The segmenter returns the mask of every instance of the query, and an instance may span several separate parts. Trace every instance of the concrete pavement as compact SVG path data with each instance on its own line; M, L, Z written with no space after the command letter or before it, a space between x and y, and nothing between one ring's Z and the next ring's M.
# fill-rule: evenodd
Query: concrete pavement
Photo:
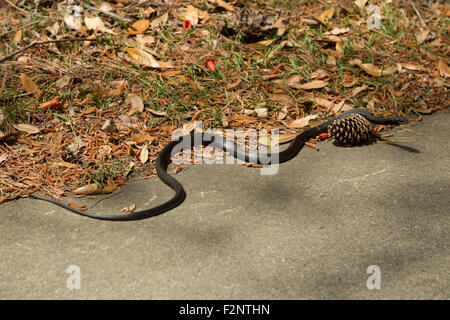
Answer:
M320 152L305 147L296 158L282 165L275 176L261 176L258 169L235 165L194 165L177 175L188 193L186 201L176 209L157 217L134 222L107 222L81 217L49 203L28 199L4 203L0 207L0 299L450 299L450 218L450 113L448 109L425 117L423 122L394 129L395 139L408 148L402 148L382 143L350 148L340 148L328 143L319 143ZM167 199L173 192L155 178L128 183L117 195L98 204L94 210L101 212L117 211L135 202L138 210L155 205ZM81 275L80 289L69 290L66 285L70 274L65 271L71 265L79 266ZM367 286L367 267L379 266L381 289L369 290Z

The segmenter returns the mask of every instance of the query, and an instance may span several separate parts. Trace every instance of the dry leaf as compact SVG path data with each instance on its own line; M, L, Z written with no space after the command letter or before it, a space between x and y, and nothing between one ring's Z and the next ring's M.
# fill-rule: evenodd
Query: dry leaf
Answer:
M153 19L150 23L151 28L155 29L156 28L161 25L166 23L168 19L168 12L167 12L162 15Z
M47 27L47 30L53 35L57 35L59 33L60 27L59 23L57 22L56 22L51 26Z
M309 94L304 97L305 101L309 101L314 103L322 107L329 109L334 106L333 102L323 98L317 97L311 94Z
M444 60L440 59L438 65L438 70L440 75L445 78L450 77L450 69L449 67Z
M328 84L328 82L320 80L316 80L303 84L298 84L292 85L293 88L302 89L306 90L322 88L327 86Z
M234 9L234 7L230 4L222 0L209 0L209 2L214 3L216 3L218 6L230 11L233 11Z
M69 206L77 210L83 211L87 210L87 206L83 205L78 205L73 203L69 203Z
M415 111L420 113L423 114L429 114L433 112L433 109L426 109L422 107L417 107L419 108L414 108Z
M350 30L348 27L344 28L339 28L335 27L337 28L333 28L329 33L333 35L338 35L346 33Z
M69 29L77 30L81 29L81 19L77 18L70 14L66 13L64 17L64 20Z
M32 79L27 76L26 74L22 73L21 74L21 81L23 86L27 93L38 95L42 92L41 91L38 86L34 83Z
M23 32L21 28L20 30L18 30L15 34L13 38L13 42L15 43L19 43L22 39L22 36Z
M81 113L82 116L88 114L96 112L98 109L94 106L92 107L91 107Z
M185 12L184 12L179 15L182 20L188 20L190 21L192 25L197 25L199 21L199 19L207 19L209 16L207 12L200 10L196 8L191 5L188 5Z
M326 23L327 25L333 16L334 12L334 7L330 7L330 8L323 12L318 16L316 18L318 21L326 25Z
M149 146L145 145L144 146L141 150L140 155L140 159L141 163L145 164L148 160L149 150L148 152L148 147Z
M295 74L288 78L287 81L288 86L293 87L300 84L304 79L304 77L298 74Z
M83 195L93 194L98 191L99 188L97 184L96 183L92 183L76 189L73 192L73 193Z
M121 81L117 88L110 90L107 95L109 97L119 96L123 91L126 87L126 81Z
M409 63L398 63L400 71L404 68L409 70L418 71L426 71L426 67L425 69L423 66L411 64Z
M284 120L288 113L288 109L287 106L285 106L281 108L278 113L277 118L279 120Z
M424 42L428 36L430 32L430 30L428 29L426 29L424 30L418 34L417 33L416 37L418 44L420 44Z
M109 34L114 34L116 33L112 30L107 28L104 24L104 23L100 17L89 17L85 16L84 21L86 26L88 30L97 30L102 32L111 33Z
M130 115L131 115L137 112L143 112L144 108L144 103L141 97L135 94L131 93L126 97L126 98L125 102L131 104L131 107L127 114Z
M255 108L254 110L258 118L260 118L264 119L268 117L268 112L267 108Z
M354 63L356 64L364 71L368 74L373 76L377 76L388 75L395 73L396 69L397 68L391 67L393 66L386 68L382 69L370 63Z
M64 161L62 161L58 163L59 166L67 168L76 168L78 167L77 164Z
M14 125L14 126L17 130L31 134L39 133L40 131L38 127L28 124L16 124L18 125Z
M318 79L322 79L328 76L329 74L329 72L325 70L321 69L319 69L311 73L310 77L313 79L317 78Z
M270 101L275 102L281 105L290 105L295 106L296 104L296 99L291 96L283 94L273 94L268 97L269 102Z
M328 55L330 56L327 56L326 64L333 66L336 65L336 58L334 56Z
M153 44L155 42L155 38L153 36L147 35L145 36L141 34L138 34L136 37L136 41L142 45Z
M148 109L150 112L151 113L154 115L159 116L167 116L167 113L163 111L157 111L152 109Z
M138 144L140 144L146 142L151 142L155 140L156 138L156 137L148 135L149 134L134 134L130 139L130 140L135 142Z
M102 2L99 7L99 9L104 11L109 12L113 11L114 8L113 7L110 3L106 2Z
M358 0L354 1L355 5L360 9L363 10L368 0Z
M355 97L356 96L361 92L367 89L369 87L366 85L362 85L364 86L354 88L352 91L352 97Z
M300 128L304 127L308 125L310 120L315 119L319 116L316 115L308 115L308 116L298 119L290 123L289 126L293 128Z
M149 27L150 25L150 21L147 19L143 19L136 21L131 27L124 31L127 33L133 35L141 34L145 32Z
M343 55L343 50L344 46L343 41L337 41L335 45L335 51L337 54L337 55L342 57Z
M172 68L174 67L170 63L158 61L150 54L146 52L143 50L135 48L127 48L126 50L133 60L137 62L138 64L153 68Z
M296 138L297 134L279 134L278 137L278 143L276 143L275 138L276 137L270 136L261 136L259 139L259 143L268 147L274 146L280 144L286 143Z
M130 213L135 211L136 207L136 205L134 204L130 205L132 206L122 208L121 211L121 212L125 212Z

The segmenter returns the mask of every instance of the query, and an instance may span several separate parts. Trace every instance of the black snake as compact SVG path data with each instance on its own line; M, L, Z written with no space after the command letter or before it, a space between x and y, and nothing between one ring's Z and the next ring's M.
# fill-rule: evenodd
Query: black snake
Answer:
M155 207L137 212L122 214L124 215L103 215L91 213L76 209L55 199L30 195L31 198L50 202L80 215L101 220L120 221L130 221L143 219L159 215L176 207L182 203L187 196L181 184L174 178L167 173L167 168L174 149L182 150L187 147L190 148L196 144L201 145L209 145L219 150L221 149L232 154L236 158L243 161L258 164L265 164L266 158L277 159L279 164L287 161L296 156L308 140L317 136L321 133L326 132L329 126L334 122L351 114L358 114L362 115L374 124L399 125L407 122L407 119L399 116L384 118L377 118L364 109L352 109L341 114L315 127L309 129L296 136L286 149L274 155L267 155L263 161L255 151L251 152L236 146L233 141L218 139L214 139L214 135L210 136L202 135L201 139L195 139L195 133L183 136L167 144L158 155L156 162L156 168L158 177L167 185L175 191L174 197L162 204Z

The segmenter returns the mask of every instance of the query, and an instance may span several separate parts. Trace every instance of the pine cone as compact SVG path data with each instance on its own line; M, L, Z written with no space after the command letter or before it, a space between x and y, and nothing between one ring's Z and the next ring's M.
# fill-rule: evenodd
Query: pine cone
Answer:
M330 137L334 139L337 144L353 145L361 143L367 141L372 135L373 128L373 124L362 115L355 113L338 120L329 126L328 131Z

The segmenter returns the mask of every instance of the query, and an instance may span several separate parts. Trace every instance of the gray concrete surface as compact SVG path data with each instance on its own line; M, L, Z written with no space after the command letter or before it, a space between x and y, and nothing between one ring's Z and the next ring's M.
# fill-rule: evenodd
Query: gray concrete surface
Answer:
M277 175L261 177L259 170L238 165L200 165L184 170L177 176L188 191L187 200L178 208L159 217L133 222L107 222L81 217L51 204L35 200L21 200L0 205L0 299L226 299L450 299L449 252L450 176L450 111L445 110L424 118L423 122L392 130L396 139L406 146L417 149L419 153L382 143L352 148L338 148L329 143L320 143L320 152L306 148L293 160L281 166ZM167 199L171 191L155 178L128 183L119 194L98 204L96 210L106 213L136 203L138 210L152 206ZM81 290L69 290L66 285L68 275L66 267L77 264L81 271ZM381 289L368 290L366 283L368 277L367 268L372 265L380 266L381 273Z

